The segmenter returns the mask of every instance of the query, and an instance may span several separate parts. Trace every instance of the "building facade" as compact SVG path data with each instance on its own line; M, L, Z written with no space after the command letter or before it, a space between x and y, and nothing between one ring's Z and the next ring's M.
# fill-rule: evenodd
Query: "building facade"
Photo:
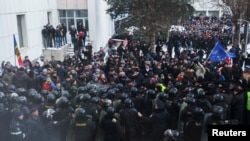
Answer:
M16 40L18 46L20 50L21 56L24 59L25 56L29 56L30 60L34 60L40 57L43 53L43 43L42 36L41 32L44 26L49 23L54 26L58 25L60 23L65 23L69 27L73 25L77 26L78 23L82 22L88 30L88 35L87 42L92 43L93 47L93 51L97 51L101 46L105 46L108 40L114 32L112 21L109 17L105 12L107 4L102 0L1 0L0 11L0 62L5 61L10 61L12 65L17 65L17 60L15 55L13 35L15 35ZM68 38L69 44L70 42L70 38ZM69 36L69 33L66 35Z

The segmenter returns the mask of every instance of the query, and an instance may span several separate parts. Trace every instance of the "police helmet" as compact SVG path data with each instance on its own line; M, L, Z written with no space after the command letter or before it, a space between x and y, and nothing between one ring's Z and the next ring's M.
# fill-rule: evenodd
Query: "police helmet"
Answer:
M164 101L168 99L169 97L169 95L167 93L163 92L159 92L157 95L159 99L159 100Z
M175 97L178 91L179 90L175 87L174 87L170 89L169 92L169 96L171 97Z
M115 108L111 106L107 108L107 114L112 115L114 115L115 111Z
M203 88L198 88L196 91L197 97L200 98L204 97L205 96L205 92Z
M120 96L121 101L123 101L127 98L129 97L128 93L123 92Z
M82 94L81 98L80 96L81 101L85 102L89 102L91 99L91 95L89 94Z
M112 99L114 99L116 96L116 91L113 87L113 89L108 90L107 94L107 98Z
M184 84L180 81L178 81L175 83L175 87L178 89L180 89L183 85Z
M78 93L78 89L77 86L71 86L70 90L70 94L75 95Z
M196 100L195 99L195 98L191 96L187 96L185 101L190 105L195 105Z
M98 90L94 88L93 88L89 90L89 94L92 96L97 96L98 94Z
M54 94L53 93L49 93L46 98L47 99L47 103L53 104L55 102L56 98Z
M99 97L92 97L90 101L95 104L99 104Z
M55 95L56 98L59 98L61 96L61 92L60 94L56 89L55 91L54 89L50 92Z
M130 90L131 95L136 95L138 91L138 88L136 87L131 87Z
M70 101L71 97L71 93L70 93L67 91L62 91L62 94L61 95L68 98Z
M86 87L82 86L80 86L80 88L79 86L77 90L78 92L79 93L83 93L87 92L87 91Z
M44 97L39 93L38 93L34 95L32 101L37 104L39 104L43 102L44 101Z
M200 107L196 107L193 112L193 115L194 119L195 119L199 121L199 120L203 120L205 114L204 110Z
M156 95L155 94L155 90L151 89L147 89L149 90L146 90L146 94L152 96Z
M216 105L213 107L212 114L213 116L218 118L222 118L224 112L224 108L222 106Z
M115 86L120 90L118 91L122 91L124 87L125 86L121 83L119 83Z
M14 92L10 94L10 100L15 101L19 95L16 93Z
M85 109L80 107L81 108L76 108L75 111L76 118L85 118L86 116L86 110Z
M21 96L26 96L27 94L27 90L25 88L21 87L16 89L16 93L17 93Z
M132 108L134 106L133 101L129 98L128 98L124 100L124 106L127 108Z
M16 88L15 85L11 84L10 85L9 84L7 88L8 92L11 92L9 93L14 92L15 92Z
M68 108L69 104L69 101L66 97L62 96L60 97L56 100L56 104L58 107L63 109Z
M214 95L213 96L213 102L220 102L224 100L224 96L221 94L216 94Z
M27 102L27 98L24 96L18 96L16 99L17 102L21 104L25 104Z

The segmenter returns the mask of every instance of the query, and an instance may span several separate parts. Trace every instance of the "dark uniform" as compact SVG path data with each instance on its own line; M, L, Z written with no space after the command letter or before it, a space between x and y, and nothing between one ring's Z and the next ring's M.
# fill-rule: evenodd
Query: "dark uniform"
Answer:
M26 141L26 132L25 125L23 119L19 118L24 115L23 114L20 110L16 110L18 111L14 111L13 115L13 119L11 120L9 128L10 134L10 141Z
M77 108L75 111L76 118L71 121L72 135L71 141L94 141L95 137L96 129L96 125L94 121L89 117L86 115L86 111L82 108Z
M115 111L114 107L108 107L107 111L107 115L105 115L101 121L101 128L103 128L104 134L104 141L125 141L124 137L122 133L122 130L119 119L115 116Z

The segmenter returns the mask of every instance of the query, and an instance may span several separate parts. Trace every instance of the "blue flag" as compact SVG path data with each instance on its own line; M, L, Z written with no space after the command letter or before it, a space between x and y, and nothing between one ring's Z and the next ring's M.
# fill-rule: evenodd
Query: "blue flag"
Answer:
M220 43L221 42L217 42L216 45L210 54L209 59L214 62L219 62L224 60L228 57L230 57Z

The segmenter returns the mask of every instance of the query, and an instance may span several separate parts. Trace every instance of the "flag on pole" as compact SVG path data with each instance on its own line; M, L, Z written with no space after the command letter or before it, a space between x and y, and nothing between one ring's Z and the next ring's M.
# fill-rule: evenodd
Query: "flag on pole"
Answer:
M221 42L217 42L215 47L214 48L211 52L210 56L209 57L210 60L215 62L219 62L224 60L228 57L229 57L227 53L220 43Z
M216 44L215 46L209 55L208 59L209 59L214 62L226 61L227 63L231 64L231 58L235 58L237 56L234 53L230 52L226 52L226 51L221 44L218 38L215 38Z
M23 67L23 63L19 48L17 44L17 42L15 36L16 35L13 35L14 43L14 51L17 58L18 64L20 67Z

